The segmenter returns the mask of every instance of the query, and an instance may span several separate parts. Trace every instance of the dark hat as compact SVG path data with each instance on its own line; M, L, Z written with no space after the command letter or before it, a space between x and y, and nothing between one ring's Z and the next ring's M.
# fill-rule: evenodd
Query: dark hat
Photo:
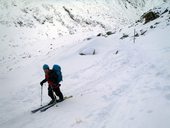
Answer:
M49 69L49 66L46 64L43 65L43 70L48 69Z

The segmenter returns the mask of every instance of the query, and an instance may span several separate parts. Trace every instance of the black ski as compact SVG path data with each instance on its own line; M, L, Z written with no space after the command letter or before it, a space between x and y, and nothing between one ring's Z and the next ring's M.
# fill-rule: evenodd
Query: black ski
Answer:
M38 108L31 111L33 113L35 113L44 108L50 105L48 104L46 105L44 105Z
M48 104L40 107L31 111L33 113L39 112L37 111L43 112L55 105L56 104L60 102L56 102L52 104ZM72 95L70 96L66 96L65 95L64 100L74 97ZM57 107L57 106L56 105L56 107Z
M71 94L70 96L65 96L63 101L67 99L74 97ZM57 102L57 104L61 102ZM55 106L58 107L58 105ZM62 101L61 101L62 102Z
M40 110L42 112L46 111L48 109L55 105L56 104L61 102L56 102L46 107L45 107ZM66 96L64 97L64 100L74 97L72 95L71 96ZM56 105L56 107L59 107ZM62 102L62 101L61 101Z
M53 103L41 109L40 108L40 112L43 112L50 108L56 104L58 103L56 102Z

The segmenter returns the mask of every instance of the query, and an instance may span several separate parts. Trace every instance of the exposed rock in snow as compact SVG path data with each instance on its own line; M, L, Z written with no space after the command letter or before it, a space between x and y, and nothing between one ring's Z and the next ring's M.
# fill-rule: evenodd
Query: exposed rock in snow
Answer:
M95 53L96 53L94 48L87 48L83 49L79 54L82 55L95 55Z

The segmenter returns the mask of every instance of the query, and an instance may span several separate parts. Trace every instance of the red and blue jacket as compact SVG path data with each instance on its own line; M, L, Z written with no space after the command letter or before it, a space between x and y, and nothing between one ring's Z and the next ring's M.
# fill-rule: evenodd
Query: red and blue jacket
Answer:
M48 70L50 71L46 74L45 75L45 79L41 82L43 83L48 82L49 86L49 87L54 88L56 88L60 86L60 85L57 81L58 76L57 75L53 70Z

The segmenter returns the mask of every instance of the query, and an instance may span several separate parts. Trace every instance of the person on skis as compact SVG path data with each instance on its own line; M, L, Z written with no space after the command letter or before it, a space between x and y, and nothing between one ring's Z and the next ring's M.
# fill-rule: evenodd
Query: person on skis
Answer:
M59 102L63 101L63 95L60 89L61 83L60 85L57 81L57 77L58 77L56 73L52 70L51 70L47 64L45 64L44 63L43 68L45 75L45 79L40 82L40 84L42 87L44 83L47 82L48 82L48 94L52 100L48 103L51 104L55 102ZM59 98L59 100L56 99L56 96L58 96ZM55 97L54 92L56 95Z

